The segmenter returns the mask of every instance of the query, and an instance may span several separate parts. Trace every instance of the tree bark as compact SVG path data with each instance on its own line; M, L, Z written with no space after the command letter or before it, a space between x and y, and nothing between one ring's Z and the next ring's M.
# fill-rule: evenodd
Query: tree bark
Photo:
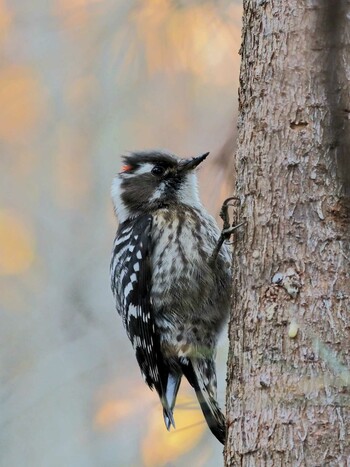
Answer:
M348 1L304 0L244 0L242 57L239 96L240 106L238 144L235 163L236 195L240 201L236 222L246 220L248 224L237 231L234 248L234 282L233 307L229 330L230 343L227 397L228 437L225 452L225 465L261 466L350 466L350 242L349 191L350 169L349 119L350 39L350 5Z

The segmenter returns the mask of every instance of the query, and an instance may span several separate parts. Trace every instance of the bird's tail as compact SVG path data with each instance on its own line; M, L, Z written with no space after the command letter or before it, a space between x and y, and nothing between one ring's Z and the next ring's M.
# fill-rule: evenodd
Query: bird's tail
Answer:
M173 416L173 411L175 404L178 391L180 386L181 378L181 374L169 373L166 384L166 388L165 393L161 399L163 407L163 411L164 421L167 429L170 430L171 424L175 429L175 424Z
M204 359L193 360L193 361L183 359L182 368L184 374L195 391L204 416L209 428L216 438L223 444L225 443L226 433L226 422L224 414L220 410L216 397L216 380L215 365L212 360Z

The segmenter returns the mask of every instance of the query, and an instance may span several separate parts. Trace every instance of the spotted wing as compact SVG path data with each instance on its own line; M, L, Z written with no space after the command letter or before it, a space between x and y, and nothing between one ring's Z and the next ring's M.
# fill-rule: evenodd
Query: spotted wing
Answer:
M120 225L116 236L111 264L111 286L116 299L117 311L121 316L129 338L135 350L137 360L146 382L151 388L155 388L162 399L164 383L163 379L167 376L160 350L159 338L156 332L150 297L151 284L152 278L151 262L152 244L151 240L152 216L147 215L126 221Z

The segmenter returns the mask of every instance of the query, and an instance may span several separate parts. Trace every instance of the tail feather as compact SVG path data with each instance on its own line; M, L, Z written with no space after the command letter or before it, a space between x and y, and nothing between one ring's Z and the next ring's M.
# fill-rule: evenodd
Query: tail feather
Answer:
M215 369L210 361L206 360L191 361L187 360L182 363L182 369L184 374L195 391L204 416L209 428L217 439L223 444L225 443L226 435L226 422L225 417L221 411L215 397L216 397L216 391L210 383L212 377L214 382L216 382ZM215 373L210 375L210 371Z
M167 430L170 430L171 424L175 429L175 424L173 416L173 411L175 404L178 391L180 386L181 380L181 375L177 374L169 373L166 385L165 397L162 398L166 400L162 400L164 421L166 426Z
M165 425L168 431L170 430L171 426L172 425L175 429L175 423L173 415L173 411L162 402L163 408L163 414Z

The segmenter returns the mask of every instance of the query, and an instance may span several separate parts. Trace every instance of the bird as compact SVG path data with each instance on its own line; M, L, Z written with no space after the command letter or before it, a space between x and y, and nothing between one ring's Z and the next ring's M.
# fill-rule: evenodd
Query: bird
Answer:
M198 167L210 153L185 159L163 150L150 150L130 153L123 157L123 165L113 180L111 194L119 226L114 240L110 270L112 291L115 297L116 309L122 319L128 337L132 343L143 378L149 387L156 390L163 408L164 423L167 429L175 426L174 411L181 380L184 375L194 390L208 427L217 439L224 445L226 434L226 421L217 401L217 383L215 361L217 342L229 314L231 291L231 253L214 218L205 210L199 198L196 171Z

